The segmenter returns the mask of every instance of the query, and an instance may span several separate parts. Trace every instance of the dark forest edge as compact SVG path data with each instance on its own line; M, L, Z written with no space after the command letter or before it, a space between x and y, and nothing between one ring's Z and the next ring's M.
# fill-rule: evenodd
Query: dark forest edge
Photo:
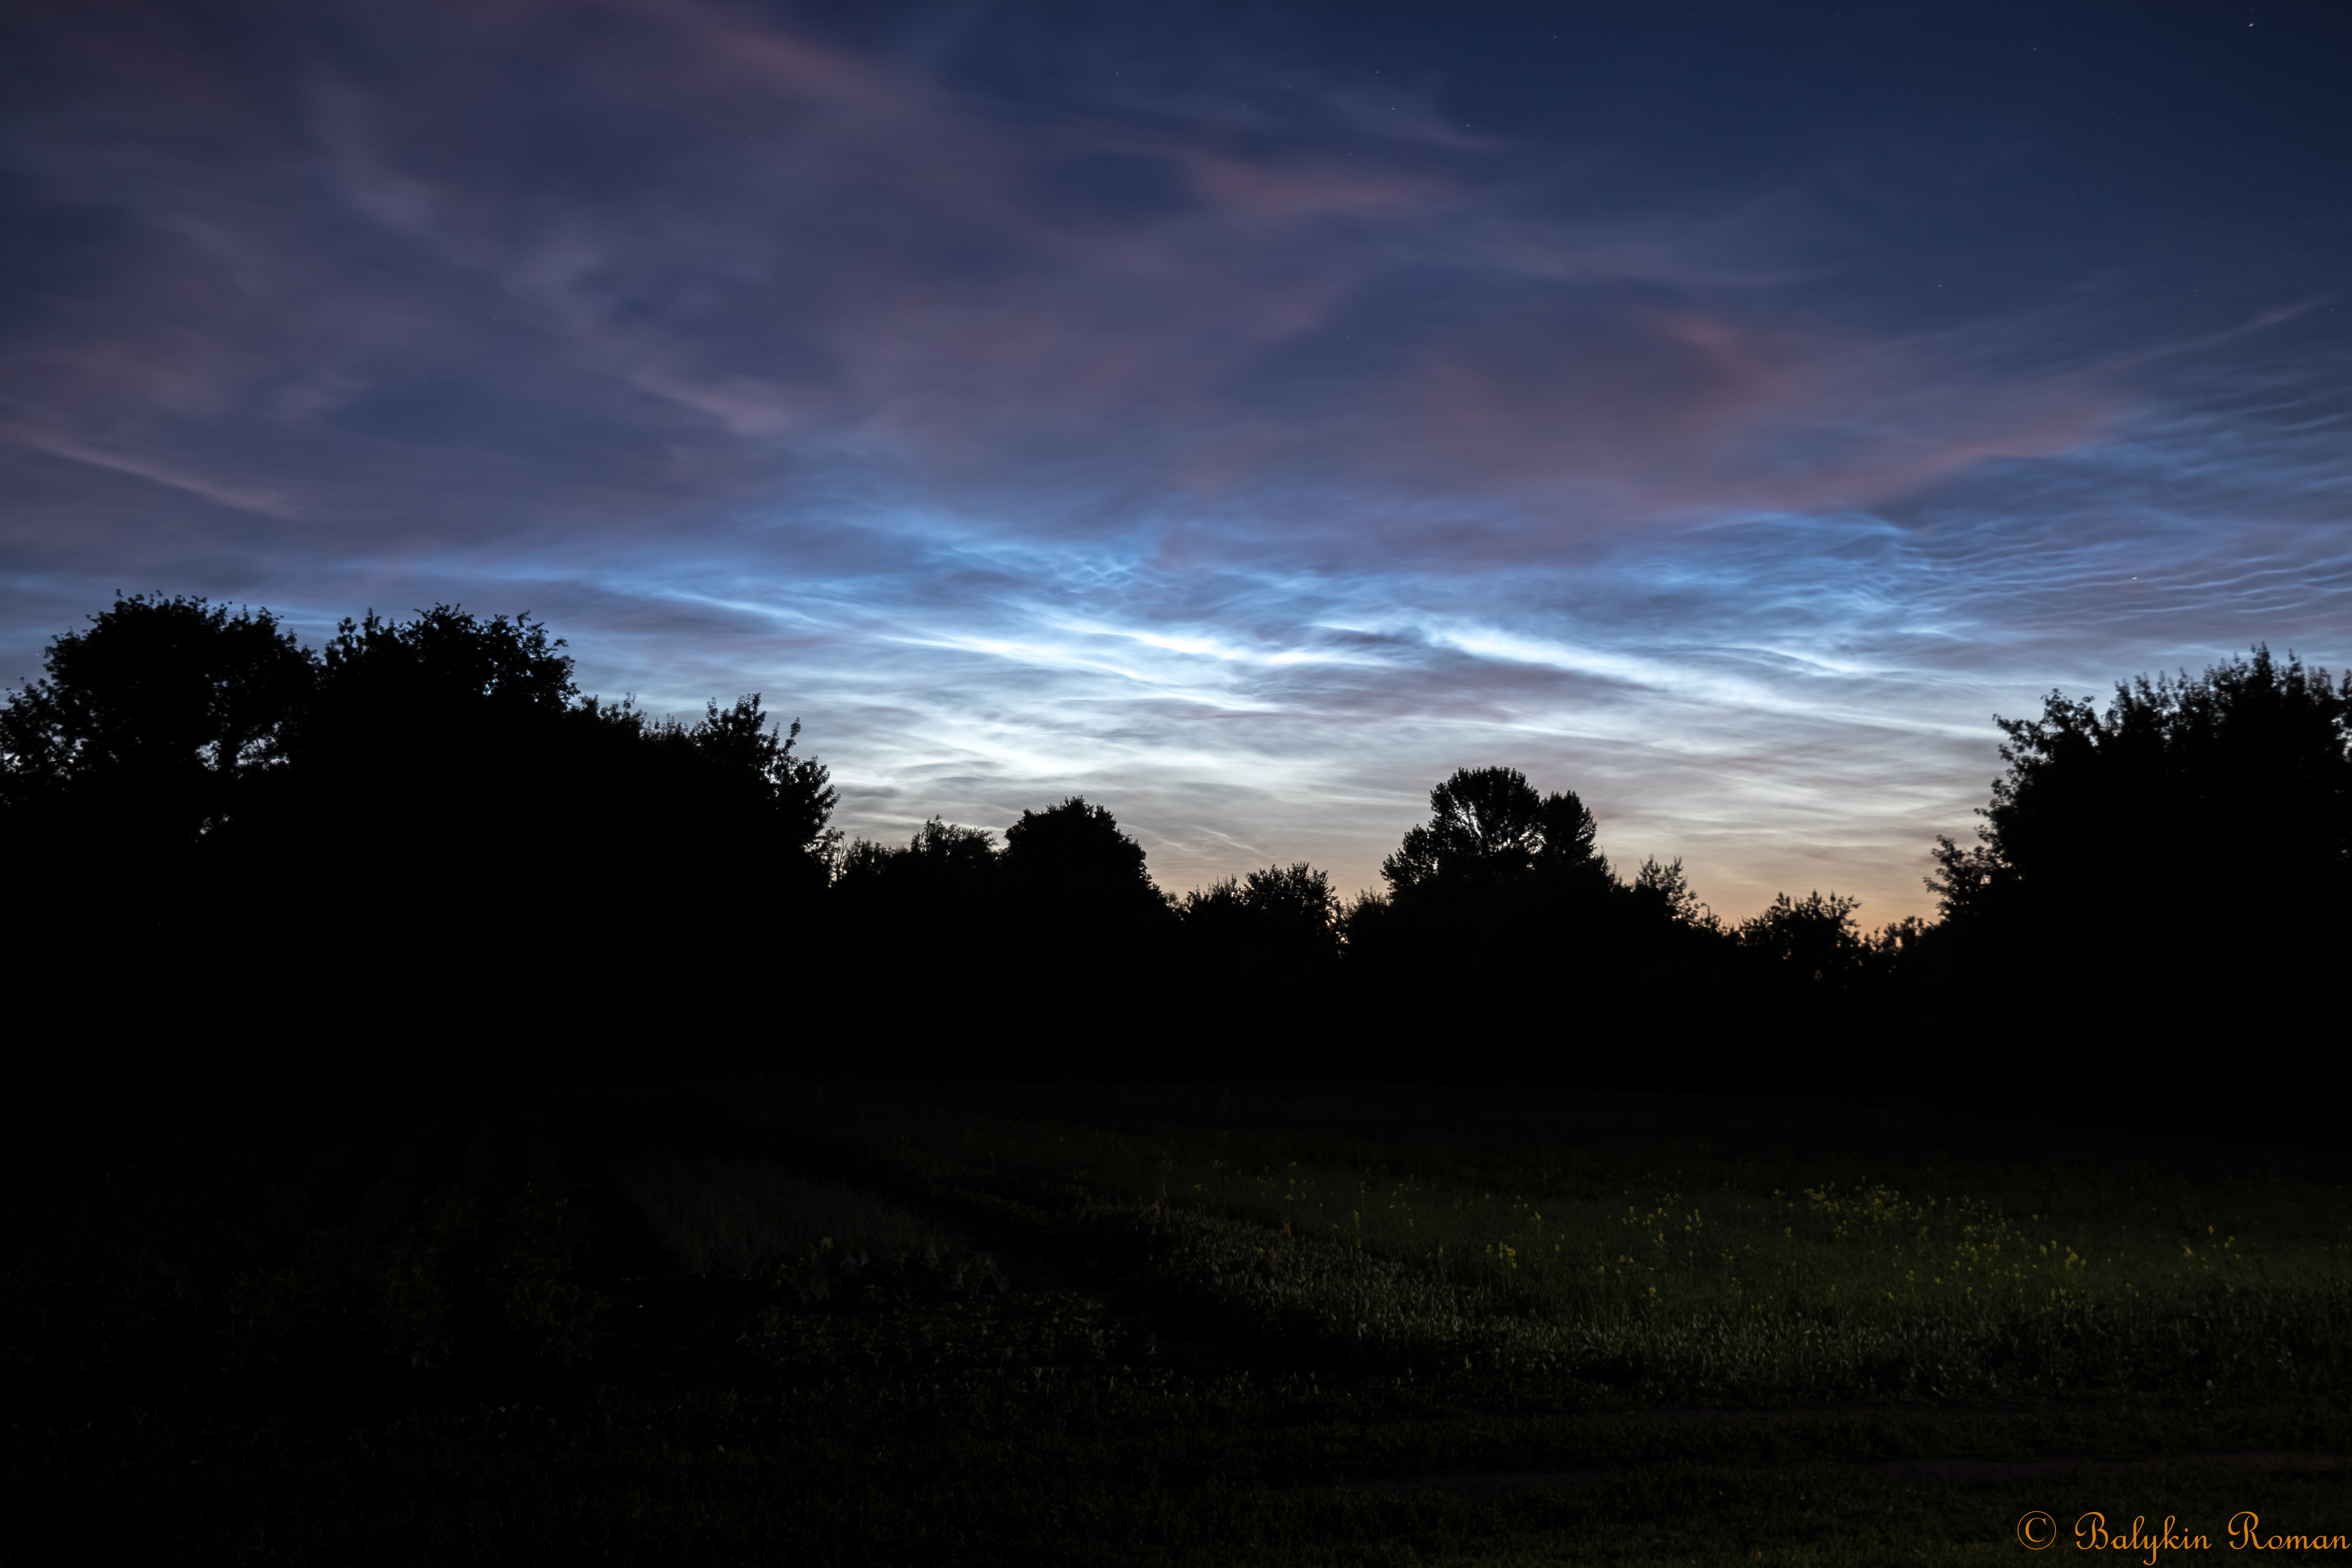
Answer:
M1862 929L1855 900L1816 890L1732 924L1696 901L1678 859L1621 870L1600 849L1593 815L1572 791L1542 792L1511 767L1457 770L1381 868L1388 890L1343 900L1324 871L1295 862L1171 897L1109 812L1077 796L1024 815L1003 836L932 820L903 846L843 838L826 769L751 694L688 725L577 691L572 659L541 623L437 606L402 622L368 614L312 651L268 611L148 595L123 598L47 647L45 671L0 708L0 821L19 1008L49 1017L57 1041L191 1058L310 1054L301 1040L386 1041L402 1058L590 1068L854 1060L861 1070L1166 1077L1241 1072L1535 1077L1673 1088L1923 1089L2000 1098L2041 1086L2084 1097L2152 1092L2167 1044L2225 1046L2241 1075L2333 1053L2352 881L2352 683L2263 648L2198 675L2122 683L2105 710L2053 692L2038 720L2000 720L2004 763L1974 846L1939 839L1931 879L1940 918Z

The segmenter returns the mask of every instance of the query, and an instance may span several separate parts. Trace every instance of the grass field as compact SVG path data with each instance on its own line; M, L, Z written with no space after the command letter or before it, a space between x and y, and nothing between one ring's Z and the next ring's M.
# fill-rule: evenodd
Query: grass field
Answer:
M2028 1559L2018 1521L2043 1510L2060 1552L2121 1540L2129 1561L2233 1554L2251 1528L2274 1560L2352 1560L2352 1308L2347 1160L2327 1140L2262 1142L1878 1108L1412 1087L892 1085L748 1078L688 1084L273 1084L83 1075L16 1100L5 1314L10 1529L26 1561L1367 1563L1965 1563Z

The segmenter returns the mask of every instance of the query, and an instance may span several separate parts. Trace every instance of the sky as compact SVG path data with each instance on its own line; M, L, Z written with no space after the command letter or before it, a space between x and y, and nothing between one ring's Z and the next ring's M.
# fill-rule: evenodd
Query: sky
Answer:
M2352 20L2341 5L992 4L807 5L682 0L74 4L0 21L0 681L37 677L44 645L127 591L266 605L314 642L364 609L530 612L569 642L583 689L688 715L756 689L833 771L845 831L900 840L929 816L994 829L1076 792L1113 809L1168 889L1303 858L1362 889L1454 768L1504 763L1584 797L1618 866L1681 856L1696 893L1729 919L1816 888L1861 897L1865 925L1923 912L1934 836L1968 837L2000 765L1992 718L2267 645L2339 670L2352 656ZM694 850L692 824L644 824L649 852Z

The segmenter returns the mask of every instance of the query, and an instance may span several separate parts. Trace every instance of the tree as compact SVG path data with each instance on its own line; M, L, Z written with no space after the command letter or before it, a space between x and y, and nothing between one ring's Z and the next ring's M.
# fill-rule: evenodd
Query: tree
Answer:
M322 651L319 700L295 741L317 752L356 747L379 764L407 758L430 763L434 752L459 740L471 745L557 721L578 696L565 644L528 616L481 618L456 605L439 605L404 623L368 613L359 620L345 618ZM437 731L441 748L427 739Z
M834 985L859 999L881 1035L894 1037L889 1065L967 1071L971 1064L961 1057L972 1027L1012 950L1001 859L992 833L933 818L922 825L902 847L857 838L841 854L839 870L826 896Z
M807 860L804 871L827 876L839 836L825 827L838 796L821 761L793 755L802 727L796 719L787 728L762 711L762 695L751 692L725 709L708 701L704 720L690 728L675 719L651 720L628 699L610 704L592 696L562 715L565 729L558 748L564 768L590 795L578 809L661 824L688 820L742 844L747 836L767 852L787 852Z
M1969 921L2017 902L2122 914L2137 905L2161 920L2187 904L2250 898L2258 910L2305 909L2332 904L2352 866L2352 674L2336 689L2325 670L2278 663L2260 646L2252 657L2209 668L2203 676L2120 683L2105 713L2053 691L2040 720L2000 720L2008 774L1995 783L1978 846L1966 850L1940 837L1929 884L1948 920Z
M1442 888L1465 888L1510 880L1542 864L1567 868L1592 862L1597 827L1591 813L1571 792L1541 796L1518 769L1497 766L1459 770L1432 789L1430 822L1408 830L1399 849L1383 861L1381 872L1397 896Z
M1538 865L1561 870L1594 867L1606 873L1607 862L1597 851L1597 820L1573 791L1562 791L1545 796L1540 812Z
M1825 896L1816 889L1804 900L1794 900L1785 892L1778 894L1770 906L1736 928L1741 947L1763 963L1770 975L1801 984L1840 986L1849 981L1864 961L1867 947L1853 918L1861 900L1832 892Z
M2252 656L2210 668L2201 675L2122 682L2105 712L2053 691L2038 720L2000 720L2006 774L1995 782L1975 847L1939 837L1929 883L1945 914L1944 945L1979 975L1996 964L2035 979L2049 1005L2070 1014L2100 1006L2145 1017L2168 1030L2217 1016L2315 1005L2339 955L2352 895L2352 686L2256 646Z
M1176 905L1184 966L1179 990L1200 1023L1188 1044L1192 1063L1223 1069L1306 1071L1331 1064L1327 1053L1339 1013L1340 910L1328 873L1303 861L1264 868L1188 892Z
M405 622L374 615L343 622L320 655L307 653L268 610L233 612L198 598L128 597L49 647L46 679L14 693L0 712L0 828L20 882L44 892L10 909L18 960L64 987L146 992L179 1015L205 997L291 1022L361 1004L372 1018L482 1017L486 1005L537 1019L562 1002L555 976L577 973L584 952L615 953L657 973L714 967L738 975L808 953L815 936L803 919L824 887L833 792L824 768L750 695L689 726L575 696L572 660L541 624L437 605ZM616 1009L611 988L592 986L591 1012L608 1024Z
M950 824L933 816L901 847L859 838L844 851L835 887L836 900L861 917L877 939L904 945L913 931L918 941L953 941L988 920L987 907L996 893L1000 858L992 833Z
M751 692L724 710L709 701L704 721L685 735L702 762L710 795L724 794L740 802L741 809L780 844L805 853L816 852L825 844L826 824L839 795L829 784L829 771L816 759L793 755L802 727L797 718L786 729L761 712L761 694Z
M1160 992L1176 922L1173 910L1147 873L1145 850L1119 828L1112 812L1074 795L1044 811L1027 811L1007 828L1000 866L1004 896L994 937L1027 1027L1024 1066L1033 1070L1098 1068L1100 1048L1111 1038L1131 1041L1160 1026L1163 1017L1142 1003Z
M998 856L993 835L985 830L947 824L936 816L919 827L904 847L897 847L860 838L845 854L841 879L846 885L871 879L901 879L910 883L941 881L982 881L993 871Z
M284 763L285 732L312 696L319 667L271 613L210 604L202 597L125 596L91 619L91 628L55 637L43 657L47 679L21 687L0 710L0 796L18 834L31 830L35 816L51 836L102 826L109 844L125 853L185 848L243 808L255 778Z
M1680 856L1664 864L1654 856L1645 858L1630 888L1635 905L1675 924L1713 931L1720 929L1720 920L1690 889Z
M1042 812L1027 811L1006 830L1003 862L1016 889L1036 907L1056 908L1080 922L1107 916L1118 921L1165 913L1167 904L1146 871L1146 853L1136 840L1120 831L1112 813L1076 795Z
M1329 963L1339 956L1339 902L1326 873L1303 861L1250 871L1244 879L1224 878L1210 887L1187 893L1179 904L1188 942L1213 965L1259 973L1300 971Z
M1328 874L1301 860L1286 867L1277 865L1249 872L1242 883L1242 898L1246 908L1265 925L1271 938L1318 956L1330 955L1339 905Z

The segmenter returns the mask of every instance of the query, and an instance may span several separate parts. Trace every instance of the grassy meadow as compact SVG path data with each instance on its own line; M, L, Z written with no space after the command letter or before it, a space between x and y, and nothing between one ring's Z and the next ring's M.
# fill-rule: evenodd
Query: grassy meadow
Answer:
M0 1331L8 1385L7 1502L22 1561L1362 1563L1969 1563L2023 1559L2019 1520L2043 1510L2063 1552L2176 1526L2132 1561L2231 1553L2233 1518L2279 1560L2340 1560L2352 1527L2352 1171L2333 1146L1878 1106L1580 1094L1542 1087L890 1084L751 1076L684 1083L461 1080L404 1085L89 1074L41 1083L9 1113L13 1188Z

